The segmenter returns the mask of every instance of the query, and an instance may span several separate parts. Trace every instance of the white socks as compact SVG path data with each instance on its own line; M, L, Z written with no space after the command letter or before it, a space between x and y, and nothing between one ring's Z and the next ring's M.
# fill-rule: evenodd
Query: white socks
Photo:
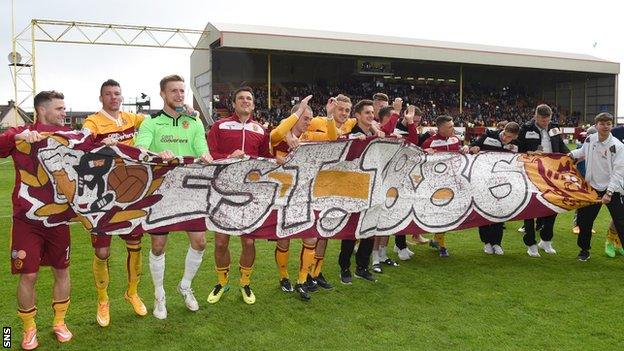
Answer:
M163 299L165 295L164 284L165 260L165 253L159 256L154 255L150 249L149 258L149 265L154 287L155 291L155 299Z
M388 259L387 252L387 247L385 246L379 246L379 257L380 261L384 261Z
M165 253L159 256L154 255L150 249L149 258L149 265L154 287L155 298L162 299L165 295L164 284L165 262ZM183 289L188 289L202 262L204 250L198 251L189 246L185 261L185 268L183 277L180 283L180 287Z
M183 277L180 283L180 288L187 289L191 287L191 283L197 272L202 262L204 251L200 251L196 250L189 246L186 257L185 262L185 267Z
M379 254L380 254L379 250L373 250L372 253L372 263L375 264L379 264L380 262L380 258Z

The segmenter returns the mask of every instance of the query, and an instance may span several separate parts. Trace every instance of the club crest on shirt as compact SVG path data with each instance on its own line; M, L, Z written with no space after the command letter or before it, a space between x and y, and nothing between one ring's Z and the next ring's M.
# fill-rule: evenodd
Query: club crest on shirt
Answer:
M189 121L183 121L182 124L183 129L188 129L190 125Z

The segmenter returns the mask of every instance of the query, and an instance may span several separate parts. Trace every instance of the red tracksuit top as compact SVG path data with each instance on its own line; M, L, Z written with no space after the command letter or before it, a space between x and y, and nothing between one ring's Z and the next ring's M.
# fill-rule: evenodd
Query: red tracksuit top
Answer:
M270 137L269 133L262 125L250 118L245 123L241 123L239 116L234 113L230 117L216 121L209 130L208 137L208 146L212 157L216 160L227 158L233 152L238 149L242 150L247 156L273 158L269 150Z
M422 149L432 148L437 151L459 151L461 147L461 143L460 139L456 136L452 136L446 139L437 133L427 139L422 145Z

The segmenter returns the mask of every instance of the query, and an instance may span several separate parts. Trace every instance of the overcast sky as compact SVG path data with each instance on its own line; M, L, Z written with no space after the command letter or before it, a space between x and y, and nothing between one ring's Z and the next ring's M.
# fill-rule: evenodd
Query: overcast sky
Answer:
M201 29L209 22L224 22L302 28L506 46L587 54L617 62L624 62L624 28L620 22L624 6L612 1L536 1L530 0L510 2L472 1L334 1L317 0L313 1L179 0L174 1L152 0L114 0L100 1L78 0L15 0L15 26L17 32L26 27L32 18ZM151 49L70 44L38 43L36 48L37 90L58 90L65 93L67 107L76 110L96 110L100 108L98 99L100 82L112 77L120 82L126 100L144 93L152 97L152 109L163 106L158 94L158 82L162 76L173 73L181 74L188 79L190 70L189 58L191 50ZM0 74L0 104L13 98L13 87L6 57L11 50L11 0L0 0L0 60L6 67ZM619 114L624 116L624 79L619 76Z

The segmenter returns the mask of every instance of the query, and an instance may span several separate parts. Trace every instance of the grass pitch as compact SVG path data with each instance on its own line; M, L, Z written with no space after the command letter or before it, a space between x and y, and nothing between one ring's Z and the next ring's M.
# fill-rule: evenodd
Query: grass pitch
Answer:
M257 258L251 282L258 300L251 307L243 303L237 288L237 261L233 259L230 290L217 305L209 305L205 300L216 280L212 253L214 240L209 236L203 264L193 284L201 309L194 313L187 311L175 288L181 277L188 242L185 234L171 234L167 251L166 281L168 320L161 321L152 317L153 292L148 263L149 237L143 240L144 273L139 291L151 313L145 318L136 317L124 299L126 253L122 239L113 239L110 269L111 326L100 328L95 321L96 297L91 270L92 250L88 234L78 225L72 225L71 304L66 321L75 336L71 342L59 346L51 332L51 271L47 268L42 268L37 288L38 325L40 349L93 350L154 350L189 349L268 350L272 349L361 350L505 350L620 349L624 342L622 308L624 257L610 259L603 256L603 244L610 219L605 207L597 220L591 261L583 263L576 261L576 238L571 232L572 212L559 215L556 223L554 245L559 254L551 256L544 254L538 259L528 257L518 229L520 222L508 222L503 241L505 256L485 256L475 228L446 235L451 258L443 259L426 246L412 247L416 257L396 268L388 267L375 284L356 279L351 286L339 284L337 259L339 243L330 241L323 273L336 286L333 290L316 292L309 303L300 302L294 294L287 294L279 290L277 272L273 256L274 242L257 241ZM13 327L13 348L18 348L21 341L21 323L16 314L17 303L15 296L17 277L10 274L9 234L11 222L11 195L15 175L10 159L0 160L0 247L5 248L4 262L0 266L0 325ZM300 243L294 240L291 244L290 278L296 277ZM240 246L237 240L232 240L232 257L237 259Z

